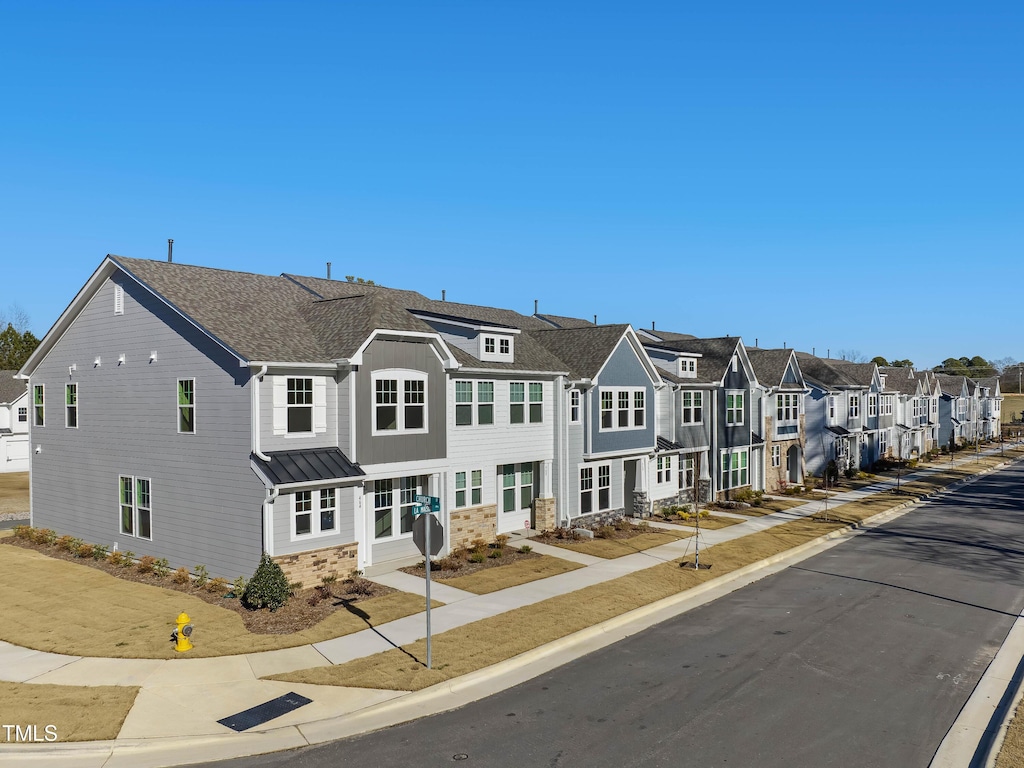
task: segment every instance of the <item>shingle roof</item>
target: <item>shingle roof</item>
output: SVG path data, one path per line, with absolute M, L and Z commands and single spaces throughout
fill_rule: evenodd
M 679 333 L 668 331 L 648 329 L 644 329 L 644 332 L 657 337 L 664 341 L 680 341 L 696 339 L 697 337 L 689 334 Z
M 431 333 L 432 329 L 428 324 L 410 314 L 388 294 L 376 292 L 369 294 L 329 300 L 317 300 L 304 304 L 300 311 L 314 335 L 321 349 L 332 359 L 349 358 L 375 329 Z
M 897 391 L 902 394 L 913 395 L 917 393 L 917 386 L 919 381 L 912 368 L 887 366 L 885 367 L 879 367 L 879 372 L 885 375 L 885 391 Z
M 777 387 L 781 385 L 790 361 L 794 353 L 792 349 L 770 349 L 748 348 L 747 353 L 758 381 L 763 385 Z
M 847 370 L 847 366 L 835 364 L 843 362 L 818 357 L 804 352 L 797 351 L 796 353 L 801 370 L 805 380 L 816 384 L 825 389 L 837 387 L 847 387 L 862 386 L 852 370 Z
M 581 328 L 594 326 L 593 322 L 580 318 L 547 314 L 538 314 L 533 317 L 539 318 L 549 323 L 556 328 Z
M 666 339 L 650 346 L 682 352 L 688 352 L 701 355 L 696 364 L 696 377 L 687 379 L 688 382 L 709 383 L 721 381 L 731 364 L 732 358 L 740 341 L 739 337 L 729 337 L 698 339 L 680 334 L 670 334 L 678 338 Z M 668 333 L 659 331 L 658 335 Z
M 945 396 L 958 397 L 962 395 L 964 387 L 967 381 L 966 377 L 939 373 L 935 373 L 934 375 L 940 386 L 941 392 Z
M 839 361 L 829 361 L 836 365 L 841 366 L 845 373 L 856 383 L 866 387 L 871 385 L 876 367 L 876 364 L 872 362 L 864 362 L 864 363 L 841 360 Z
M 15 379 L 12 377 L 17 374 L 17 370 L 0 370 L 0 403 L 7 404 L 11 403 L 26 392 L 27 388 L 27 381 Z
M 317 482 L 327 480 L 360 477 L 366 475 L 359 466 L 351 462 L 337 447 L 275 452 L 266 454 L 271 460 L 267 462 L 255 456 L 252 457 L 262 474 L 275 485 Z
M 575 379 L 594 378 L 629 326 L 625 325 L 593 325 L 584 328 L 537 330 L 527 334 L 568 367 L 569 373 Z

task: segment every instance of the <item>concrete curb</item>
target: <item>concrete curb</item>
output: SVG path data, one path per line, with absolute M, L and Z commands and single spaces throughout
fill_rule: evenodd
M 70 766 L 88 768 L 159 768 L 250 756 L 314 745 L 369 732 L 455 709 L 539 676 L 566 663 L 701 606 L 897 518 L 940 495 L 1012 464 L 1012 459 L 916 499 L 911 499 L 856 523 L 849 524 L 793 548 L 742 567 L 690 589 L 643 606 L 488 667 L 403 696 L 342 715 L 249 733 L 191 737 L 170 737 L 56 744 L 0 745 L 4 766 Z M 960 767 L 968 762 L 940 764 Z M 972 755 L 977 742 L 968 745 Z

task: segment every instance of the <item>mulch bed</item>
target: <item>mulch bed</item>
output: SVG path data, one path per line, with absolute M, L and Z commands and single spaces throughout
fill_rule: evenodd
M 251 610 L 242 605 L 241 600 L 197 586 L 193 583 L 179 584 L 170 575 L 162 577 L 151 573 L 141 573 L 136 566 L 127 567 L 111 564 L 106 561 L 80 558 L 49 544 L 39 544 L 12 536 L 0 540 L 0 544 L 13 545 L 36 551 L 46 556 L 97 569 L 121 579 L 175 590 L 235 612 L 240 615 L 248 631 L 257 634 L 289 634 L 312 627 L 337 610 L 347 611 L 349 605 L 395 592 L 392 588 L 361 578 L 337 582 L 329 586 L 329 592 L 322 586 L 296 592 L 286 604 L 275 611 L 265 609 Z
M 501 548 L 491 545 L 484 551 L 485 557 L 483 561 L 478 563 L 470 561 L 468 553 L 454 553 L 449 556 L 432 560 L 431 571 L 431 579 L 448 579 L 472 574 L 484 570 L 514 563 L 523 560 L 535 559 L 541 557 L 538 553 L 532 552 L 522 553 L 516 547 L 508 546 Z M 425 577 L 425 563 L 420 563 L 416 565 L 400 568 L 401 572 L 420 577 Z M 502 555 L 495 557 L 485 556 L 498 550 Z
M 643 534 L 652 533 L 663 533 L 669 535 L 666 531 L 643 524 L 630 524 L 629 526 L 609 525 L 587 530 L 592 530 L 594 534 L 594 539 L 617 540 L 627 540 Z M 558 528 L 541 532 L 537 537 L 539 541 L 587 541 L 568 528 Z

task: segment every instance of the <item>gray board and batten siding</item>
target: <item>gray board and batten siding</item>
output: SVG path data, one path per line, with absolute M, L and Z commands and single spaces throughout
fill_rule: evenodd
M 32 472 L 33 524 L 94 543 L 168 559 L 172 567 L 206 565 L 212 574 L 232 578 L 252 575 L 262 552 L 261 506 L 266 493 L 250 466 L 251 425 L 249 369 L 142 287 L 116 273 L 98 291 L 33 372 L 31 384 L 45 384 L 45 426 L 32 428 L 33 461 Z M 151 480 L 152 541 L 120 533 L 119 479 L 123 475 Z M 177 433 L 177 380 L 195 378 L 195 434 Z M 78 429 L 65 428 L 64 385 L 78 382 Z M 124 314 L 114 315 L 114 280 L 124 287 Z
M 632 346 L 627 339 L 623 338 L 608 358 L 595 383 L 596 390 L 590 404 L 591 444 L 591 454 L 618 452 L 653 450 L 656 443 L 654 389 L 649 373 L 637 356 Z M 643 387 L 645 392 L 645 420 L 643 429 L 601 430 L 600 388 L 614 389 L 616 387 Z
M 446 374 L 438 357 L 428 343 L 376 339 L 365 349 L 356 380 L 356 418 L 357 430 L 355 455 L 349 458 L 365 467 L 376 464 L 444 458 L 446 454 Z M 416 434 L 399 433 L 373 436 L 374 400 L 373 372 L 388 369 L 408 370 L 427 373 L 426 400 L 427 432 Z
M 730 365 L 723 380 L 724 384 L 723 388 L 719 395 L 718 413 L 714 417 L 718 425 L 719 448 L 736 448 L 748 446 L 751 442 L 751 424 L 752 414 L 756 412 L 752 407 L 750 386 L 750 382 L 745 373 L 742 365 L 738 365 L 735 372 Z M 739 391 L 743 393 L 743 425 L 728 425 L 726 421 L 727 401 L 726 397 L 729 391 Z

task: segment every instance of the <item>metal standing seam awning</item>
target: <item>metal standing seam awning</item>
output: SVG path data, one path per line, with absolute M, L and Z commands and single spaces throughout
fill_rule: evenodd
M 340 449 L 333 447 L 267 453 L 269 462 L 252 454 L 251 460 L 255 469 L 271 486 L 292 485 L 307 483 L 316 483 L 332 480 L 346 480 L 365 476 L 365 472 L 356 464 L 350 461 Z

